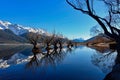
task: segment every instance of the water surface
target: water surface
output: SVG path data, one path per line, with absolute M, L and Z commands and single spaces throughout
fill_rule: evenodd
M 32 51 L 31 53 L 32 46 L 1 46 L 0 53 L 0 80 L 103 80 L 106 75 L 111 71 L 114 64 L 114 62 L 117 53 L 115 52 L 107 56 L 105 55 L 107 54 L 111 51 L 107 49 L 102 50 L 98 50 L 94 48 L 90 48 L 83 46 L 82 46 L 75 48 L 70 49 L 64 48 L 61 52 L 46 56 L 44 58 L 42 54 L 36 54 L 37 58 L 34 58 Z

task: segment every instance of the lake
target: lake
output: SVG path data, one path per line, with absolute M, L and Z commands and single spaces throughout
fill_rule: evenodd
M 0 80 L 103 80 L 108 73 L 111 72 L 113 66 L 114 66 L 117 53 L 105 48 L 89 48 L 85 46 L 74 47 L 70 49 L 66 48 L 62 49 L 63 50 L 59 53 L 56 53 L 52 55 L 46 56 L 45 57 L 41 54 L 37 54 L 35 59 L 35 56 L 34 58 L 32 51 L 31 53 L 32 46 L 22 46 L 13 45 L 15 46 L 7 45 L 1 45 L 0 48 Z

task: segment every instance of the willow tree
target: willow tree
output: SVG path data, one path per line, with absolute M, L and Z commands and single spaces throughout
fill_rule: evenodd
M 101 27 L 103 29 L 104 33 L 105 34 L 116 41 L 117 45 L 117 49 L 118 47 L 120 50 L 120 31 L 119 26 L 120 22 L 119 24 L 120 20 L 120 1 L 118 0 L 66 0 L 66 2 L 76 10 L 77 10 L 83 13 L 84 14 L 85 14 L 91 17 L 96 21 L 97 21 L 97 22 Z M 98 9 L 97 11 L 96 8 L 97 4 L 101 4 L 101 3 L 105 5 L 106 6 L 100 6 L 100 8 L 103 7 L 101 8 L 105 8 L 106 16 L 102 17 L 101 16 L 100 14 L 97 14 Z
M 33 58 L 36 58 L 36 54 L 41 53 L 42 53 L 42 50 L 37 46 L 39 45 L 37 45 L 40 39 L 41 38 L 43 37 L 39 34 L 37 33 L 33 33 L 31 32 L 27 34 L 27 37 L 29 41 L 33 46 L 32 51 L 35 57 Z

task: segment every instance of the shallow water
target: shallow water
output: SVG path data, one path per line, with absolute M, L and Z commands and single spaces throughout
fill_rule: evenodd
M 32 47 L 28 46 L 17 46 L 13 47 L 9 46 L 2 46 L 0 50 L 0 80 L 103 80 L 106 75 L 111 71 L 114 64 L 115 64 L 115 60 L 117 53 L 115 52 L 109 55 L 110 56 L 104 56 L 111 51 L 107 49 L 106 50 L 102 50 L 102 53 L 99 49 L 99 51 L 94 48 L 90 48 L 83 46 L 82 46 L 75 48 L 69 49 L 65 48 L 59 53 L 43 57 L 43 55 L 39 54 L 35 55 L 37 56 L 37 59 L 35 59 L 32 52 L 31 51 Z

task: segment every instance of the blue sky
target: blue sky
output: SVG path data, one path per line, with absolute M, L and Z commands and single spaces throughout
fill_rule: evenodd
M 13 23 L 21 24 L 21 25 L 33 27 L 40 28 L 44 29 L 50 32 L 54 31 L 55 28 L 56 32 L 57 32 L 61 33 L 69 38 L 85 38 L 85 39 L 89 37 L 90 33 L 90 28 L 95 25 L 96 25 L 96 22 L 91 18 L 85 15 L 80 12 L 75 10 L 64 1 L 66 0 L 1 0 L 0 3 L 0 19 L 5 21 L 9 21 Z

